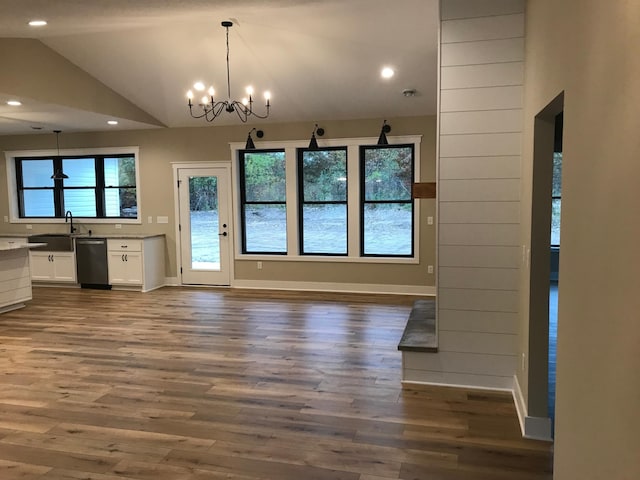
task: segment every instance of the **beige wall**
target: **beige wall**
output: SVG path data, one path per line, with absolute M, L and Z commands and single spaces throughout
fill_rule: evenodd
M 244 142 L 250 127 L 245 125 L 236 127 L 208 127 L 89 133 L 63 133 L 60 137 L 61 148 L 83 148 L 140 146 L 141 218 L 146 221 L 148 216 L 169 216 L 169 224 L 122 225 L 122 229 L 116 231 L 112 225 L 91 224 L 78 220 L 83 232 L 90 227 L 94 233 L 165 233 L 167 240 L 167 277 L 177 277 L 172 162 L 205 162 L 230 161 L 229 142 Z M 426 217 L 435 214 L 435 200 L 419 200 L 421 204 L 420 259 L 420 265 L 399 265 L 272 261 L 264 262 L 263 271 L 256 270 L 255 261 L 235 261 L 236 279 L 259 280 L 322 282 L 423 286 L 434 286 L 434 276 L 427 273 L 427 265 L 435 263 L 434 227 L 427 225 Z M 422 135 L 421 154 L 421 181 L 435 181 L 435 116 L 389 119 L 393 129 L 390 135 Z M 380 131 L 381 119 L 368 120 L 321 122 L 326 131 L 324 139 L 372 136 L 374 144 Z M 55 146 L 55 137 L 51 134 L 0 137 L 0 150 L 49 149 Z M 265 131 L 264 141 L 309 139 L 313 124 L 297 124 L 257 125 Z M 33 231 L 27 231 L 24 224 L 1 223 L 0 232 L 15 233 L 33 233 L 41 231 L 64 231 L 64 225 L 33 224 Z M 0 159 L 0 217 L 9 214 L 5 161 Z
M 555 468 L 554 479 L 640 479 L 640 382 L 637 375 L 640 370 L 640 201 L 638 197 L 638 183 L 640 179 L 640 88 L 640 56 L 635 52 L 640 41 L 640 3 L 621 0 L 563 0 L 528 1 L 525 86 L 525 132 L 523 152 L 523 238 L 529 238 L 526 215 L 530 215 L 533 136 L 533 117 L 564 90 L 564 136 L 562 230 L 560 273 Z M 523 308 L 522 331 L 528 332 L 528 318 Z M 527 376 L 519 371 L 519 382 L 527 388 Z M 524 292 L 520 304 L 524 307 L 529 301 Z M 527 354 L 526 339 L 523 334 L 522 352 Z

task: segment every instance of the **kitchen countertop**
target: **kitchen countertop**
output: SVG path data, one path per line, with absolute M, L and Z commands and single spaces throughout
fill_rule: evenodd
M 46 243 L 22 243 L 4 242 L 0 242 L 0 251 L 18 250 L 23 249 L 28 249 L 38 247 L 46 246 Z
M 166 236 L 164 233 L 152 234 L 115 234 L 111 233 L 105 234 L 92 234 L 92 235 L 81 233 L 83 234 L 72 234 L 72 238 L 96 238 L 119 239 L 144 239 L 162 236 Z M 0 237 L 9 238 L 28 238 L 37 235 L 56 234 L 58 235 L 64 232 L 46 232 L 44 233 L 30 233 L 26 234 L 10 233 L 0 233 Z

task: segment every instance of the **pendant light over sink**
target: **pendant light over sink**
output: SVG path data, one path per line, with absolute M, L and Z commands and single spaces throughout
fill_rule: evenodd
M 68 175 L 64 174 L 61 168 L 60 168 L 55 171 L 55 172 L 50 178 L 55 180 L 59 180 L 68 179 Z M 61 132 L 61 130 L 53 130 L 56 135 L 57 159 L 61 158 L 60 157 L 59 140 L 59 135 Z

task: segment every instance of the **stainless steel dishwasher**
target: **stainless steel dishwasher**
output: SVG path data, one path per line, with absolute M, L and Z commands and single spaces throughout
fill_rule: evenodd
M 105 238 L 76 238 L 75 242 L 76 246 L 77 281 L 80 283 L 82 288 L 89 288 L 110 289 L 108 273 L 107 254 L 107 243 Z

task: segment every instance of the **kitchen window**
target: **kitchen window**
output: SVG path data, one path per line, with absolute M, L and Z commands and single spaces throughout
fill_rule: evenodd
M 108 153 L 52 156 L 30 155 L 20 155 L 20 151 L 12 158 L 15 175 L 15 183 L 10 182 L 10 190 L 13 190 L 15 200 L 12 204 L 13 219 L 45 219 L 64 218 L 66 211 L 71 211 L 76 218 L 131 220 L 137 221 L 138 215 L 137 151 L 129 153 Z M 65 178 L 52 178 L 54 172 L 64 172 Z

